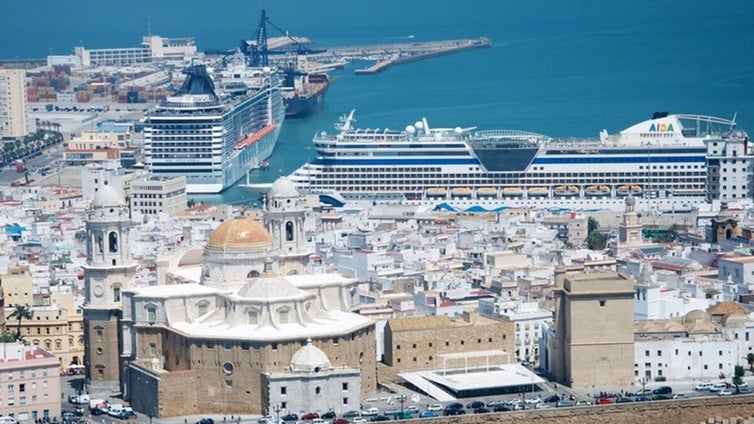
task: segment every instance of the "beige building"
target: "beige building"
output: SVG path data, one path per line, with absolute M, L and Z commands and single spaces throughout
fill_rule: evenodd
M 52 354 L 37 346 L 25 346 L 19 343 L 5 343 L 0 345 L 0 400 L 3 404 L 0 408 L 0 416 L 11 416 L 18 422 L 32 422 L 38 419 L 60 417 L 61 409 L 61 382 L 58 359 Z
M 0 68 L 0 138 L 7 137 L 21 137 L 27 135 L 29 131 L 26 103 L 27 93 L 26 94 L 25 69 L 16 69 Z
M 555 274 L 555 312 L 554 333 L 544 338 L 550 346 L 544 366 L 551 371 L 555 380 L 573 387 L 610 386 L 628 386 L 634 383 L 634 374 L 633 281 L 615 272 L 567 273 L 559 267 Z
M 464 312 L 461 318 L 453 320 L 446 315 L 389 319 L 385 327 L 384 334 L 384 356 L 383 361 L 389 368 L 379 370 L 381 379 L 392 380 L 402 371 L 443 368 L 444 364 L 440 357 L 445 354 L 470 353 L 479 351 L 502 350 L 509 353 L 509 362 L 515 362 L 514 347 L 514 329 L 512 323 L 480 316 L 475 312 Z M 469 359 L 468 366 L 484 365 L 485 357 Z M 451 366 L 459 366 L 457 362 Z M 482 362 L 475 363 L 475 359 Z
M 141 215 L 156 215 L 161 213 L 165 213 L 174 216 L 186 210 L 187 205 L 186 182 L 186 176 L 177 176 L 173 178 L 152 177 L 145 175 L 131 181 L 131 195 L 129 200 L 131 213 L 134 217 Z

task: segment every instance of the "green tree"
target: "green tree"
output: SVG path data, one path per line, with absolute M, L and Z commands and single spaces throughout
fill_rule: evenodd
M 0 335 L 0 343 L 6 343 L 16 341 L 15 334 L 12 334 L 10 331 L 6 331 Z
M 739 386 L 741 385 L 743 381 L 742 377 L 744 376 L 744 367 L 737 364 L 734 368 L 734 376 L 732 379 L 732 384 L 734 385 L 735 389 L 735 394 L 740 394 L 740 390 Z
M 28 304 L 26 305 L 22 305 L 16 304 L 12 313 L 7 317 L 10 319 L 14 319 L 18 321 L 17 327 L 16 340 L 20 341 L 22 340 L 21 331 L 21 324 L 24 319 L 29 320 L 33 319 L 33 312 Z
M 598 221 L 594 218 L 589 216 L 588 221 L 588 234 L 590 234 L 596 230 L 598 229 L 599 225 Z

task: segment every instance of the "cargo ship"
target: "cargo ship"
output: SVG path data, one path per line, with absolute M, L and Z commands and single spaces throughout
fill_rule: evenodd
M 236 183 L 252 169 L 262 167 L 274 150 L 285 116 L 285 105 L 283 100 L 279 73 L 273 68 L 247 66 L 243 55 L 236 55 L 228 68 L 211 75 L 205 65 L 192 65 L 183 72 L 188 75 L 177 92 L 148 112 L 145 117 L 144 142 L 145 165 L 153 176 L 164 177 L 187 176 L 187 193 L 196 194 L 219 193 Z
M 290 63 L 285 66 L 285 80 L 283 86 L 283 96 L 286 106 L 286 117 L 291 118 L 295 118 L 304 117 L 320 111 L 324 104 L 325 96 L 329 86 L 330 80 L 327 73 L 314 71 L 309 71 L 310 66 L 303 56 L 300 55 L 295 66 Z
M 431 128 L 425 118 L 400 130 L 353 128 L 354 111 L 347 117 L 343 117 L 335 133 L 323 131 L 317 133 L 313 141 L 318 157 L 305 164 L 288 177 L 303 192 L 324 195 L 336 194 L 350 201 L 419 203 L 439 209 L 462 211 L 498 211 L 510 207 L 624 210 L 626 196 L 634 196 L 637 207 L 663 211 L 693 210 L 703 203 L 752 199 L 754 189 L 749 180 L 754 164 L 746 132 L 736 129 L 735 120 L 699 115 L 659 113 L 616 134 L 601 131 L 598 139 L 560 140 L 532 132 L 513 130 L 478 130 L 474 127 Z

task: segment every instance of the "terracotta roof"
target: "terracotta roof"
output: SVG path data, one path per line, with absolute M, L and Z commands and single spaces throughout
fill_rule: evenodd
M 748 314 L 748 310 L 736 302 L 730 301 L 723 301 L 725 302 L 720 302 L 715 305 L 708 308 L 707 311 L 710 315 L 725 316 L 735 312 L 743 313 L 744 314 Z

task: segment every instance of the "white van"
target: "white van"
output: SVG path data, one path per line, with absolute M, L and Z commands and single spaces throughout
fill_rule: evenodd
M 703 382 L 696 384 L 694 387 L 694 391 L 710 391 L 714 385 L 714 383 L 710 382 Z
M 727 388 L 728 388 L 727 384 L 725 383 L 715 383 L 710 389 L 711 392 L 718 392 Z
M 110 404 L 107 409 L 107 411 L 108 415 L 113 416 L 119 416 L 124 410 L 124 406 L 121 404 Z
M 9 416 L 0 416 L 0 424 L 16 424 L 16 422 L 14 418 Z

